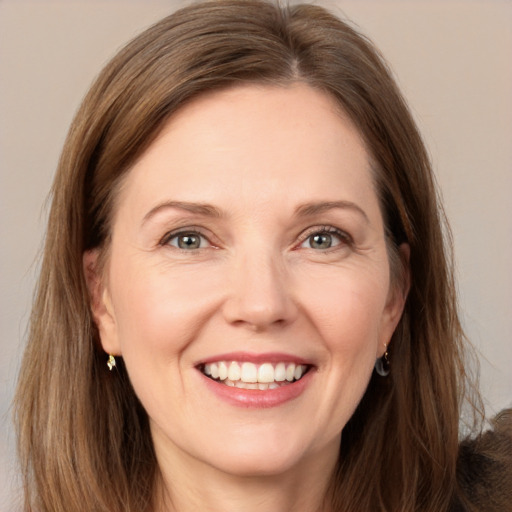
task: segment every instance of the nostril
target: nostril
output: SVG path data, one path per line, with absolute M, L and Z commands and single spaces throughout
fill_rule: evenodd
M 264 330 L 271 326 L 284 326 L 294 318 L 296 311 L 287 282 L 288 276 L 286 269 L 281 261 L 279 254 L 267 252 L 263 254 L 260 240 L 257 245 L 252 245 L 244 250 L 242 255 L 233 264 L 226 287 L 226 300 L 224 306 L 224 314 L 227 321 L 236 326 L 245 326 L 254 331 Z
M 224 311 L 224 315 L 227 321 L 234 326 L 239 327 L 246 327 L 255 332 L 260 332 L 266 330 L 271 327 L 283 327 L 292 321 L 295 315 L 293 304 L 288 304 L 286 298 L 279 302 L 275 301 L 271 301 L 259 304 L 249 297 L 244 297 L 240 299 L 231 299 L 225 306 Z

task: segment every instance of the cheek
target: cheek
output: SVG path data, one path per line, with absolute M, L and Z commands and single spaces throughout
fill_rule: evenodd
M 215 294 L 211 292 L 222 288 L 214 280 L 216 274 L 203 272 L 199 275 L 192 270 L 177 272 L 171 272 L 163 266 L 140 265 L 126 266 L 119 265 L 117 274 L 113 276 L 112 291 L 119 340 L 124 357 L 131 357 L 132 353 L 142 358 L 150 358 L 157 354 L 162 363 L 175 358 L 201 328 L 204 319 L 215 303 Z M 144 268 L 144 273 L 137 269 Z
M 317 285 L 314 289 L 315 293 L 307 293 L 306 287 L 302 290 L 305 303 L 304 311 L 309 311 L 309 321 L 323 346 L 326 356 L 318 372 L 322 377 L 322 393 L 318 408 L 322 413 L 317 421 L 325 426 L 327 438 L 332 438 L 340 433 L 353 414 L 367 388 L 374 367 L 379 341 L 380 326 L 386 303 L 388 288 L 388 271 L 384 265 L 364 268 L 346 265 L 344 268 L 319 270 L 309 273 L 310 278 L 309 283 L 323 284 L 321 294 Z
M 199 280 L 188 272 L 172 273 L 156 266 L 141 265 L 145 272 L 139 271 L 137 267 L 124 266 L 119 265 L 116 275 L 112 275 L 112 297 L 115 310 L 117 333 L 122 356 L 135 391 L 150 416 L 158 418 L 163 410 L 183 407 L 186 402 L 187 389 L 183 380 L 183 371 L 192 363 L 183 356 L 202 328 L 213 299 L 205 290 L 213 288 L 203 279 Z M 169 394 L 169 389 L 176 391 Z
M 367 345 L 375 347 L 378 340 L 388 294 L 388 268 L 341 268 L 337 271 L 331 269 L 328 276 L 314 275 L 310 276 L 310 283 L 323 284 L 321 293 L 318 287 L 314 293 L 307 294 L 305 289 L 302 296 L 307 297 L 308 305 L 306 309 L 311 312 L 311 317 L 316 327 L 323 335 L 324 340 L 334 349 L 343 352 L 361 351 Z

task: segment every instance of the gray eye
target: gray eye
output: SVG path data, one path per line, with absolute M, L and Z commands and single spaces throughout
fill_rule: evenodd
M 200 235 L 196 233 L 182 233 L 174 236 L 169 240 L 169 245 L 182 249 L 187 250 L 192 250 L 201 248 L 204 244 L 204 238 Z
M 342 233 L 325 231 L 326 230 L 321 230 L 313 233 L 309 236 L 302 242 L 301 247 L 309 249 L 319 250 L 327 250 L 331 248 L 335 247 L 341 244 L 345 241 L 345 237 Z
M 308 239 L 310 247 L 314 249 L 327 249 L 333 246 L 333 238 L 331 234 L 327 233 L 316 233 L 318 234 L 311 235 Z

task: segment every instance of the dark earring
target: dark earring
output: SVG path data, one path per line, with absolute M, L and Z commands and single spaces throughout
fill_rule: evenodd
M 385 351 L 384 355 L 380 358 L 377 359 L 375 365 L 375 370 L 377 374 L 383 377 L 384 377 L 388 376 L 390 372 L 390 368 L 389 355 L 387 349 L 387 345 L 385 345 Z

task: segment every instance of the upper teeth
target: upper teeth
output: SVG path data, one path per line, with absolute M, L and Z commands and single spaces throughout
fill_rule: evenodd
M 214 379 L 236 381 L 241 381 L 247 383 L 267 383 L 299 380 L 306 372 L 307 366 L 298 364 L 280 362 L 276 364 L 266 363 L 259 365 L 249 362 L 240 363 L 235 361 L 217 361 L 219 362 L 205 364 L 203 368 L 203 372 Z

